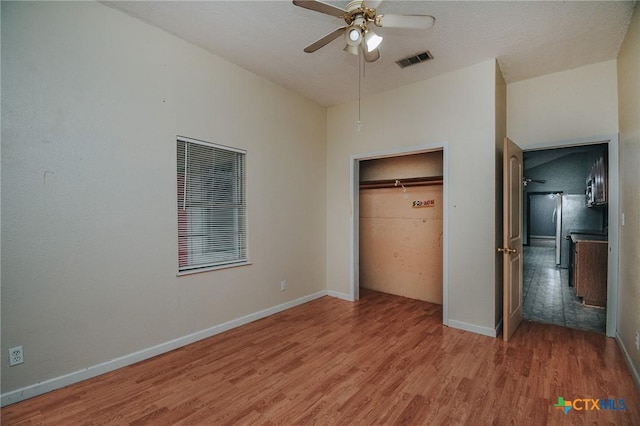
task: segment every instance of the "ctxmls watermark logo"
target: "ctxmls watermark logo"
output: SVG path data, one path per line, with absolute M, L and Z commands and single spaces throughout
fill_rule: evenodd
M 593 411 L 608 410 L 621 411 L 626 410 L 625 399 L 600 399 L 582 398 L 570 400 L 565 400 L 562 396 L 558 398 L 558 402 L 553 406 L 564 411 L 565 416 L 570 410 L 581 411 Z

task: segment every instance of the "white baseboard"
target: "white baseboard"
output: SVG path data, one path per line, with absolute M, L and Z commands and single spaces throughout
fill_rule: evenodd
M 352 302 L 354 301 L 350 295 L 345 293 L 335 291 L 331 290 L 327 290 L 327 295 L 333 297 Z
M 640 390 L 640 375 L 638 371 L 635 367 L 627 350 L 620 335 L 616 331 L 615 339 L 622 352 L 628 367 L 636 385 Z
M 503 318 L 501 318 L 499 322 L 496 326 L 495 329 L 495 333 L 493 337 L 495 337 L 499 336 L 502 331 L 503 323 Z
M 495 328 L 479 326 L 474 324 L 467 323 L 460 321 L 449 319 L 448 322 L 448 326 L 454 328 L 479 334 L 491 337 L 497 337 L 497 327 Z M 501 323 L 499 325 L 501 328 Z
M 96 365 L 19 389 L 2 394 L 0 403 L 2 407 L 34 397 L 51 391 L 95 377 L 176 349 L 249 323 L 319 298 L 328 295 L 329 293 L 325 290 L 254 313 L 188 335 L 145 349 Z M 336 298 L 341 296 L 330 294 Z

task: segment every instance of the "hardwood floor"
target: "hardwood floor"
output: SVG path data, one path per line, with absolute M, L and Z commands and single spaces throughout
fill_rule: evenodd
M 369 424 L 503 424 L 526 425 L 561 424 L 640 424 L 640 397 L 615 341 L 602 335 L 524 321 L 510 342 L 442 326 L 440 305 L 363 290 L 360 301 L 351 303 L 328 296 L 143 362 L 1 409 L 2 425 L 27 424 L 73 425 L 78 424 L 184 425 L 315 424 L 326 425 Z M 571 410 L 566 414 L 554 405 L 559 399 L 624 399 L 626 410 Z

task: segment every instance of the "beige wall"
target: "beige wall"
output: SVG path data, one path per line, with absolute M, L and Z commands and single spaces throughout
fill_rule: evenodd
M 390 150 L 398 150 L 424 144 L 448 143 L 448 162 L 449 196 L 448 203 L 449 261 L 449 319 L 457 326 L 473 325 L 480 332 L 492 331 L 495 327 L 495 180 L 495 60 L 490 60 L 444 75 L 373 96 L 362 100 L 362 126 L 358 133 L 358 102 L 353 102 L 329 108 L 327 122 L 327 286 L 329 290 L 350 294 L 350 222 L 351 218 L 350 181 L 350 159 L 353 155 Z
M 524 149 L 529 149 L 560 141 L 568 141 L 601 136 L 611 136 L 617 133 L 618 119 L 616 61 L 612 60 L 514 83 L 507 85 L 507 134 L 513 141 Z
M 2 357 L 2 393 L 83 369 L 326 289 L 325 268 L 325 172 L 326 109 L 163 32 L 97 3 L 82 2 L 2 3 L 2 355 L 13 345 L 24 345 L 25 364 L 9 368 L 6 355 Z M 176 134 L 246 149 L 250 254 L 253 265 L 177 278 L 176 214 Z M 280 292 L 280 280 L 288 281 L 288 290 Z
M 629 355 L 635 370 L 635 377 L 640 387 L 640 352 L 635 347 L 635 333 L 640 332 L 640 156 L 640 8 L 636 5 L 634 16 L 618 57 L 618 84 L 620 143 L 620 211 L 625 217 L 625 223 L 620 228 L 620 251 L 618 329 L 618 334 Z

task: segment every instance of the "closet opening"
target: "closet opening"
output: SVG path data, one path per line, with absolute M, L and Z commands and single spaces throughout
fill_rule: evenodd
M 358 250 L 359 254 L 358 263 L 359 289 L 366 289 L 421 300 L 443 306 L 444 210 L 444 172 L 443 149 L 432 151 L 358 160 Z

